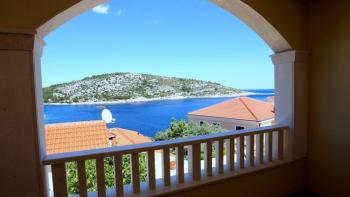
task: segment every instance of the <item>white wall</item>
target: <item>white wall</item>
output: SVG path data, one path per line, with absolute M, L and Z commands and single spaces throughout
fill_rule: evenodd
M 188 115 L 188 117 L 189 121 L 190 121 L 200 124 L 201 121 L 206 122 L 210 124 L 217 123 L 219 123 L 221 127 L 225 128 L 229 130 L 236 130 L 236 126 L 242 126 L 246 128 L 254 128 L 259 127 L 259 123 L 254 121 L 249 121 L 233 119 L 223 118 L 210 117 L 204 116 L 192 115 Z
M 0 90 L 1 94 L 0 99 L 0 117 L 1 121 L 0 128 L 0 153 L 3 157 L 0 167 L 1 196 L 37 196 L 43 196 L 45 186 L 43 184 L 44 175 L 42 161 L 43 156 L 42 147 L 43 134 L 37 131 L 41 131 L 38 125 L 38 116 L 40 113 L 37 109 L 38 100 L 36 92 L 36 83 L 38 79 L 35 75 L 36 69 L 34 65 L 35 59 L 33 59 L 34 54 L 39 55 L 38 47 L 35 42 L 35 38 L 34 34 L 26 33 L 0 33 Z

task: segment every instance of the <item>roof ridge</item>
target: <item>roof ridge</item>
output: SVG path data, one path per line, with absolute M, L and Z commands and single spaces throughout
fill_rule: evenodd
M 230 103 L 236 99 L 238 98 L 233 98 L 219 103 L 217 103 L 213 105 L 212 105 L 202 108 L 189 112 L 188 114 L 192 114 L 203 110 L 212 108 L 222 105 L 226 103 Z
M 257 117 L 247 105 L 242 98 L 243 97 L 239 97 L 239 99 L 247 109 L 252 115 L 255 119 L 256 121 L 260 121 L 259 120 Z
M 131 142 L 134 144 L 137 142 L 133 141 L 130 137 L 129 139 L 129 135 L 128 137 L 127 135 L 122 132 L 124 131 L 120 131 L 119 133 L 126 138 Z M 118 129 L 117 128 L 117 130 L 118 130 Z
M 98 124 L 96 123 L 102 124 L 103 122 L 103 120 L 89 120 L 85 121 L 81 121 L 69 122 L 53 123 L 46 124 L 44 125 L 48 127 L 59 126 L 74 126 L 79 125 L 94 124 Z

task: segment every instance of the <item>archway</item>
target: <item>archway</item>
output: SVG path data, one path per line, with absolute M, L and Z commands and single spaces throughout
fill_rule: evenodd
M 44 134 L 40 122 L 43 118 L 42 107 L 40 63 L 42 43 L 40 37 L 44 37 L 66 21 L 106 0 L 63 0 L 59 1 L 51 0 L 44 1 L 34 0 L 25 3 L 15 0 L 8 1 L 1 6 L 2 10 L 0 41 L 1 82 L 1 90 L 4 96 L 1 98 L 3 123 L 1 127 L 3 134 L 1 140 L 3 148 L 2 154 L 8 157 L 2 161 L 2 167 L 3 195 L 8 196 L 23 196 L 27 195 L 44 196 L 43 161 L 45 157 Z M 268 3 L 259 1 L 241 0 L 212 0 L 218 5 L 231 12 L 257 32 L 275 52 L 287 51 L 273 56 L 277 71 L 276 74 L 277 94 L 283 95 L 276 100 L 276 104 L 281 106 L 276 111 L 282 114 L 282 119 L 300 135 L 296 135 L 295 140 L 303 140 L 302 142 L 298 141 L 298 151 L 305 150 L 307 107 L 305 100 L 307 100 L 307 54 L 302 52 L 290 51 L 292 48 L 305 49 L 305 16 L 304 5 L 298 1 L 272 1 Z M 37 37 L 33 47 L 35 35 Z M 259 9 L 260 14 L 254 9 Z M 280 103 L 279 98 L 284 102 Z
M 292 48 L 285 38 L 281 34 L 262 16 L 252 8 L 240 0 L 210 0 L 215 4 L 221 7 L 225 10 L 231 13 L 241 20 L 254 30 L 270 47 L 274 52 L 277 52 L 291 50 Z M 105 0 L 84 0 L 67 9 L 48 21 L 37 29 L 38 35 L 43 38 L 51 32 L 67 21 L 96 6 L 107 1 Z
M 275 53 L 283 51 L 291 51 L 292 48 L 285 38 L 262 16 L 252 8 L 240 0 L 212 0 L 213 3 L 221 7 L 225 10 L 231 13 L 240 19 L 255 31 L 269 46 Z M 275 82 L 280 84 L 277 88 L 277 94 L 284 95 L 283 102 L 276 100 L 276 105 L 284 106 L 285 110 L 282 112 L 286 115 L 280 121 L 292 125 L 294 124 L 293 114 L 294 112 L 294 88 L 293 84 L 294 80 L 294 71 L 289 68 L 287 69 L 279 69 L 276 73 L 276 78 L 279 80 Z M 105 0 L 87 0 L 85 1 L 81 1 L 77 4 L 69 8 L 48 21 L 37 29 L 38 36 L 42 38 L 44 37 L 64 23 L 85 11 L 90 9 L 101 3 L 105 2 Z M 294 62 L 300 54 L 292 53 L 283 54 L 273 58 L 276 65 L 290 65 L 294 66 Z M 36 66 L 40 67 L 40 55 L 36 54 L 36 58 L 37 62 Z M 37 90 L 41 91 L 41 82 L 37 82 Z M 288 82 L 280 76 L 283 76 L 289 80 Z M 37 69 L 35 74 L 40 75 Z M 42 109 L 36 109 L 40 112 Z M 280 82 L 285 81 L 284 84 Z M 36 78 L 40 80 L 40 77 Z M 38 136 L 43 136 L 42 134 Z

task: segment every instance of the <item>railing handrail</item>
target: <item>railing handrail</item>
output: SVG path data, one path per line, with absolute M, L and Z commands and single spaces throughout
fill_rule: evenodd
M 161 141 L 157 141 L 149 143 L 135 144 L 136 145 L 117 146 L 105 148 L 73 152 L 63 153 L 58 154 L 46 155 L 43 162 L 44 165 L 49 165 L 68 162 L 85 160 L 108 157 L 116 155 L 123 155 L 127 154 L 144 152 L 152 150 L 157 150 L 166 148 L 170 148 L 179 146 L 183 146 L 201 143 L 212 141 L 216 141 L 222 139 L 236 138 L 238 137 L 262 133 L 266 133 L 275 131 L 280 130 L 288 129 L 290 127 L 283 125 L 275 125 L 271 126 L 256 128 L 252 128 L 243 130 L 235 131 L 230 131 L 205 135 L 183 138 L 171 140 Z

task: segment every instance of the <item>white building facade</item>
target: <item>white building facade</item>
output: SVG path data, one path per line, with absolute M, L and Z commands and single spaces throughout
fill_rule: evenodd
M 245 97 L 239 97 L 214 105 L 188 113 L 188 120 L 195 123 L 202 124 L 206 122 L 210 124 L 217 125 L 228 130 L 240 130 L 250 128 L 254 128 L 266 126 L 270 126 L 274 124 L 274 107 L 273 103 L 261 101 Z

